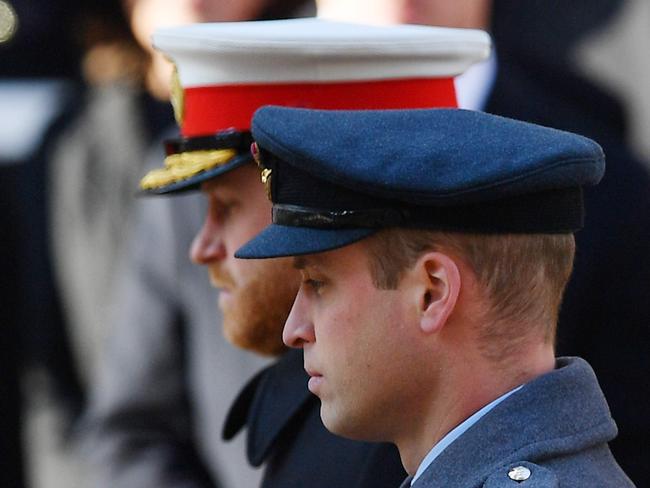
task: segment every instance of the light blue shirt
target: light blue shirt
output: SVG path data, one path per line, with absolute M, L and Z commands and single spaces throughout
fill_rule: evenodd
M 411 486 L 419 478 L 426 469 L 445 449 L 485 415 L 500 403 L 525 385 L 520 385 L 496 399 L 479 410 L 453 429 L 438 442 L 425 457 L 419 466 L 411 482 Z
M 459 108 L 479 111 L 483 110 L 492 91 L 493 86 L 496 79 L 498 69 L 497 64 L 497 56 L 494 48 L 489 58 L 479 63 L 474 64 L 463 73 L 456 77 L 454 81 L 456 89 Z

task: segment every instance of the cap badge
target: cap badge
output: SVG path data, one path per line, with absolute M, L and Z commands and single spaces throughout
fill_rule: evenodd
M 251 145 L 251 153 L 254 159 L 258 166 L 261 170 L 261 181 L 265 186 L 268 199 L 271 200 L 271 185 L 272 169 L 264 166 L 258 144 L 254 142 Z
M 268 168 L 266 168 L 262 170 L 261 175 L 261 180 L 263 184 L 264 184 L 266 189 L 267 196 L 271 201 L 271 185 L 272 169 Z
M 181 84 L 177 66 L 174 63 L 172 75 L 171 74 L 170 93 L 171 103 L 173 108 L 176 121 L 179 126 L 182 127 L 184 119 L 184 113 L 185 109 L 184 104 L 184 90 Z

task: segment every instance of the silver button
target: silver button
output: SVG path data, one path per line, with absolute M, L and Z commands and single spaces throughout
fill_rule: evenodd
M 511 480 L 519 482 L 528 480 L 531 475 L 531 470 L 523 466 L 518 466 L 513 468 L 508 472 L 508 476 Z

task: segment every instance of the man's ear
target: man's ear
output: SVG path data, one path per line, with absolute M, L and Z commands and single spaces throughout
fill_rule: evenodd
M 420 257 L 417 263 L 417 272 L 420 282 L 420 305 L 421 309 L 420 326 L 423 332 L 428 334 L 438 332 L 444 326 L 456 305 L 461 287 L 461 276 L 459 268 L 453 258 L 440 252 L 430 252 Z

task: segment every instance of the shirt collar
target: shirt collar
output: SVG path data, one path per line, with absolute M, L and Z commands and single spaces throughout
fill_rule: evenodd
M 425 457 L 419 466 L 411 482 L 411 486 L 419 478 L 426 469 L 444 450 L 447 447 L 458 438 L 485 415 L 500 403 L 524 386 L 520 385 L 494 400 L 476 412 L 444 436 L 429 452 Z
M 496 78 L 497 70 L 497 58 L 494 49 L 489 58 L 472 66 L 465 72 L 455 78 L 455 83 L 459 107 L 460 108 L 479 111 L 483 109 L 492 90 Z

